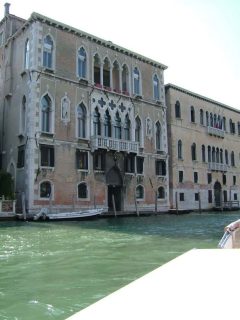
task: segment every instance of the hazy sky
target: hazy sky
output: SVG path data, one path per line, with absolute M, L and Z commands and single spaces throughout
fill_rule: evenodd
M 119 1 L 109 0 L 89 0 L 85 1 L 69 0 L 65 1 L 55 0 L 8 0 L 11 4 L 10 13 L 28 19 L 34 11 L 97 36 L 162 63 L 169 67 L 165 72 L 165 83 L 172 83 L 194 92 L 226 104 L 232 107 L 240 109 L 240 0 L 133 0 L 123 0 Z M 2 1 L 1 18 L 4 14 L 4 6 Z

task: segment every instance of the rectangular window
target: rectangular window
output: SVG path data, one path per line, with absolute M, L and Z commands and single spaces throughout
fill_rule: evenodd
M 166 162 L 163 160 L 156 160 L 155 167 L 156 171 L 156 175 L 161 176 L 166 176 Z
M 102 152 L 95 152 L 94 155 L 94 160 L 93 164 L 94 166 L 94 170 L 104 171 L 105 167 L 105 154 Z
M 198 183 L 198 172 L 194 172 L 194 183 Z
M 195 201 L 199 201 L 199 193 L 195 193 Z
M 212 190 L 208 190 L 208 203 L 212 203 Z
M 79 170 L 88 170 L 88 153 L 87 151 L 83 151 L 78 149 L 77 151 L 76 149 L 76 168 Z
M 211 184 L 212 182 L 212 175 L 213 174 L 209 173 L 208 172 L 207 177 L 208 184 Z
M 234 200 L 238 200 L 237 193 L 234 193 Z
M 184 201 L 184 193 L 180 193 L 179 196 L 180 201 Z
M 233 185 L 236 185 L 236 176 L 234 174 L 233 179 Z
M 25 145 L 21 146 L 19 146 L 18 149 L 18 157 L 17 164 L 17 168 L 23 168 L 25 163 Z
M 139 174 L 143 174 L 143 172 L 144 158 L 142 157 L 136 157 L 136 166 L 137 172 L 135 173 Z
M 182 183 L 183 181 L 183 171 L 180 171 L 178 172 L 179 176 L 179 183 Z
M 126 156 L 125 161 L 125 172 L 130 173 L 134 173 L 135 171 L 135 156 L 130 154 Z
M 41 166 L 46 167 L 54 167 L 54 146 L 45 145 L 41 145 L 40 147 L 41 157 Z

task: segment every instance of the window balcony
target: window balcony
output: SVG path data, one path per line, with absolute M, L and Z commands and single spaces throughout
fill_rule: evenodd
M 119 152 L 122 151 L 130 153 L 138 153 L 139 149 L 139 142 L 135 142 L 127 140 L 113 139 L 115 138 L 96 136 L 92 136 L 91 139 L 91 147 L 92 151 L 99 149 L 99 148 L 109 150 L 114 150 Z
M 208 134 L 216 136 L 222 138 L 224 138 L 224 134 L 225 134 L 224 130 L 218 128 L 210 127 L 212 126 L 207 126 L 207 130 Z
M 209 163 L 208 164 L 208 169 L 212 171 L 219 171 L 224 172 L 228 170 L 228 166 L 225 164 L 219 163 L 215 163 L 211 162 Z

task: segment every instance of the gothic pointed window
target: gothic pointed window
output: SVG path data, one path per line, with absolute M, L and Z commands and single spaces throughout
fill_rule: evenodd
M 135 141 L 140 143 L 141 141 L 141 121 L 139 117 L 136 117 L 135 124 Z
M 140 75 L 139 71 L 137 67 L 135 67 L 133 73 L 133 91 L 135 92 L 132 92 L 136 95 L 140 95 Z
M 117 61 L 114 61 L 113 65 L 112 78 L 113 86 L 113 90 L 116 92 L 120 92 L 120 72 L 119 65 Z
M 85 80 L 86 76 L 86 64 L 87 60 L 86 62 L 87 57 L 86 56 L 86 52 L 84 48 L 82 46 L 78 51 L 78 77 L 80 78 L 84 78 Z
M 101 135 L 101 129 L 100 114 L 97 107 L 96 107 L 94 111 L 93 119 L 94 131 L 94 135 Z
M 103 70 L 103 83 L 104 87 L 110 88 L 111 84 L 110 83 L 110 62 L 108 58 L 106 58 L 104 59 Z
M 160 101 L 158 100 L 160 100 L 159 87 L 159 80 L 156 74 L 155 73 L 153 80 L 153 84 L 154 100 Z
M 180 102 L 178 101 L 176 101 L 175 106 L 175 117 L 180 119 L 181 117 L 181 109 Z
M 200 109 L 200 124 L 203 125 L 204 125 L 204 113 L 202 109 Z
M 104 136 L 106 137 L 110 137 L 112 136 L 111 129 L 111 117 L 108 110 L 106 110 L 104 117 Z
M 95 85 L 99 86 L 103 85 L 101 83 L 101 62 L 98 54 L 97 53 L 94 57 L 94 81 Z
M 86 109 L 83 103 L 82 103 L 78 106 L 77 111 L 77 120 L 78 134 L 78 138 L 86 138 Z
M 161 150 L 161 126 L 159 122 L 157 122 L 156 125 L 156 148 L 157 150 Z
M 114 128 L 115 138 L 117 139 L 121 139 L 121 120 L 120 116 L 118 112 L 116 112 L 115 119 L 115 123 Z
M 50 35 L 48 35 L 44 38 L 43 51 L 43 67 L 45 67 L 51 69 L 53 68 L 53 41 Z
M 191 122 L 194 123 L 195 121 L 195 111 L 193 106 L 191 106 L 190 111 Z
M 128 114 L 127 114 L 125 118 L 124 127 L 124 139 L 126 140 L 130 140 L 130 129 L 131 125 L 130 120 Z
M 126 64 L 124 64 L 122 68 L 122 89 L 123 93 L 128 95 L 129 93 L 129 73 L 128 68 Z
M 165 193 L 164 186 L 163 188 L 162 186 L 158 188 L 157 197 L 159 199 L 165 199 Z
M 52 129 L 51 127 L 52 121 L 51 116 L 52 118 L 52 103 L 50 98 L 48 94 L 41 99 L 41 130 L 42 132 L 51 133 Z

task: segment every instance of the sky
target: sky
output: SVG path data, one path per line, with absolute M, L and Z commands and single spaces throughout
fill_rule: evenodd
M 124 0 L 119 1 L 109 0 L 89 0 L 85 1 L 73 0 L 62 1 L 58 0 L 7 0 L 11 4 L 10 13 L 28 20 L 32 12 L 37 12 L 48 17 L 89 33 L 157 61 L 169 67 L 165 72 L 165 84 L 171 83 L 240 110 L 240 0 Z M 4 1 L 0 10 L 1 19 L 4 15 Z

